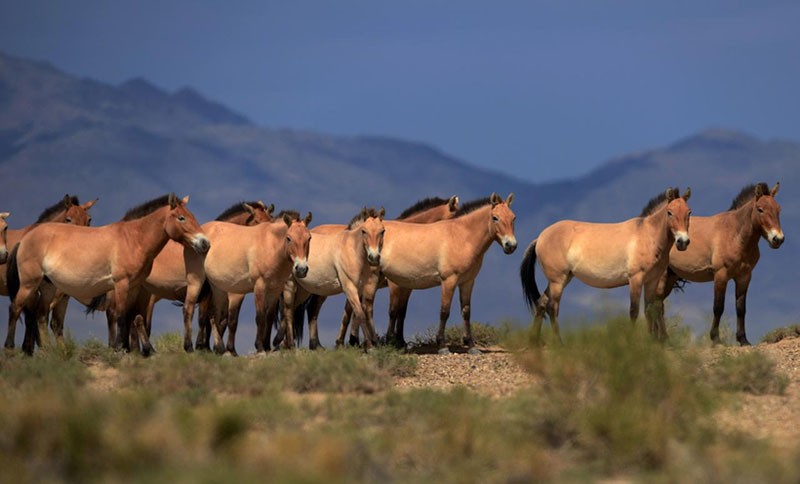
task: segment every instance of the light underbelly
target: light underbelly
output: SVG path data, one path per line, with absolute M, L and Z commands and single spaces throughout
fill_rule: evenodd
M 401 270 L 391 266 L 384 269 L 382 266 L 382 271 L 385 276 L 394 283 L 402 287 L 412 289 L 425 289 L 441 285 L 441 278 L 438 271 L 431 270 L 413 269 Z
M 591 259 L 583 257 L 581 258 L 575 258 L 571 261 L 572 265 L 572 272 L 574 276 L 584 283 L 591 286 L 601 288 L 612 288 L 622 286 L 628 284 L 629 279 L 629 275 L 626 258 L 622 257 L 616 257 L 605 260 Z
M 315 270 L 313 266 L 309 265 L 309 272 L 305 278 L 295 280 L 302 288 L 311 293 L 323 296 L 330 296 L 342 293 L 342 287 L 335 271 L 325 271 Z
M 100 277 L 88 278 L 83 278 L 78 275 L 59 273 L 47 274 L 48 279 L 61 291 L 77 299 L 87 300 L 106 293 L 114 288 L 113 279 L 110 274 Z

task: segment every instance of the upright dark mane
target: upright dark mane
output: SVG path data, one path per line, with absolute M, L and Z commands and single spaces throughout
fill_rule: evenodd
M 490 204 L 490 197 L 478 199 L 466 203 L 461 206 L 456 212 L 452 218 L 457 218 L 466 214 L 470 213 L 479 209 L 486 205 Z
M 763 193 L 768 194 L 770 190 L 767 184 L 761 181 L 760 183 L 748 185 L 742 188 L 740 192 L 733 200 L 729 211 L 736 210 L 744 205 L 755 197 L 756 188 L 760 186 Z
M 642 211 L 639 217 L 643 218 L 653 214 L 656 210 L 658 208 L 667 201 L 667 192 L 663 192 L 657 196 L 653 197 L 645 206 Z M 675 198 L 679 197 L 679 189 L 680 188 L 676 187 L 672 189 Z
M 230 219 L 236 216 L 247 212 L 243 205 L 246 204 L 252 207 L 256 207 L 260 205 L 258 201 L 241 201 L 234 204 L 228 208 L 218 216 L 215 220 L 218 221 L 225 221 Z
M 361 223 L 362 223 L 371 217 L 379 217 L 379 212 L 373 208 L 363 207 L 361 211 L 352 218 L 347 227 L 348 231 Z
M 279 212 L 275 218 L 275 220 L 282 220 L 284 216 L 285 215 L 289 215 L 290 218 L 294 221 L 299 221 L 300 219 L 300 213 L 294 210 L 283 210 Z
M 398 220 L 405 219 L 413 215 L 432 208 L 441 206 L 450 202 L 448 200 L 437 197 L 431 197 L 420 200 L 410 207 L 404 210 L 397 219 Z
M 140 205 L 129 210 L 121 220 L 122 221 L 131 221 L 143 217 L 168 204 L 170 194 L 167 194 L 152 200 L 145 202 Z
M 80 203 L 77 196 L 73 196 L 67 195 L 65 198 L 56 203 L 42 211 L 37 220 L 36 223 L 43 223 L 48 221 L 54 216 L 58 213 L 64 211 L 68 208 L 65 204 L 65 200 L 69 199 L 72 205 L 79 205 Z

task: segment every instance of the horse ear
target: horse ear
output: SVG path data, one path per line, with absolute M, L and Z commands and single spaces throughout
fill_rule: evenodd
M 168 202 L 170 206 L 171 210 L 175 208 L 177 204 L 177 198 L 175 194 L 171 192 L 168 196 Z
M 308 227 L 312 220 L 312 214 L 313 213 L 309 212 L 308 213 L 304 220 L 303 220 L 306 226 Z
M 501 200 L 499 196 L 494 192 L 493 192 L 490 197 L 490 201 L 493 207 L 499 203 L 501 202 Z
M 255 209 L 250 205 L 244 202 L 242 202 L 241 206 L 242 204 L 243 209 L 251 215 L 255 215 Z
M 668 202 L 671 201 L 675 199 L 675 193 L 673 189 L 671 187 L 666 190 L 665 195 Z
M 453 212 L 457 211 L 459 203 L 459 199 L 457 195 L 453 195 L 449 200 L 448 203 L 448 207 L 451 212 Z
M 94 200 L 87 202 L 82 205 L 82 207 L 84 210 L 88 210 L 96 204 L 96 203 L 99 199 L 99 197 Z
M 265 207 L 265 212 L 266 210 L 267 214 L 271 216 L 275 209 L 275 208 L 274 204 L 270 204 L 270 206 L 269 207 Z M 261 202 L 262 204 L 263 206 L 263 202 Z
M 1 212 L 0 215 L 0 219 L 6 219 L 9 215 L 10 217 L 10 212 Z
M 291 227 L 293 221 L 292 217 L 288 214 L 284 213 L 283 218 L 284 223 L 288 226 Z
M 765 185 L 761 183 L 757 183 L 755 189 L 755 198 L 757 199 L 764 195 L 765 193 Z
M 379 212 L 378 213 L 378 217 L 380 221 L 384 220 L 385 214 L 385 208 L 383 207 L 382 206 Z
M 514 196 L 513 192 L 511 192 L 508 196 L 505 202 L 508 206 L 511 206 L 512 202 L 513 202 Z
M 770 191 L 770 194 L 773 198 L 778 193 L 780 186 L 780 182 L 776 182 L 776 183 L 772 188 Z
M 189 195 L 187 195 L 181 199 L 182 204 L 187 205 L 189 201 Z
M 67 209 L 73 205 L 72 200 L 72 196 L 71 198 L 69 194 L 65 194 L 65 195 L 62 202 Z
M 691 189 L 692 188 L 688 187 L 687 188 L 682 196 L 683 200 L 687 202 L 691 195 Z

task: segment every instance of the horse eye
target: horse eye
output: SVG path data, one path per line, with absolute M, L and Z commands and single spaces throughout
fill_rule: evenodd
M 181 215 L 177 217 L 178 221 L 182 223 L 184 223 L 186 219 L 184 218 L 186 217 Z
M 291 237 L 287 236 L 286 239 L 287 242 L 290 243 L 291 243 L 292 240 Z
M 761 207 L 757 207 L 757 211 L 760 213 L 763 213 L 763 209 Z
M 66 219 L 66 223 L 71 224 L 73 221 L 71 217 L 67 217 Z
M 495 216 L 492 217 L 492 218 L 494 222 L 499 222 L 499 217 Z
M 672 217 L 673 215 L 672 211 L 669 211 L 668 209 L 667 213 L 669 217 Z

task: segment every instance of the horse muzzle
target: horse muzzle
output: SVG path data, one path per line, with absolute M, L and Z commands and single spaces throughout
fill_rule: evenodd
M 294 264 L 293 271 L 295 277 L 299 279 L 305 278 L 308 273 L 308 265 L 306 260 L 296 260 Z
M 514 239 L 504 237 L 502 240 L 502 247 L 505 254 L 511 254 L 516 250 L 517 246 L 517 241 Z
M 199 254 L 206 254 L 209 250 L 211 245 L 209 240 L 203 235 L 197 235 L 192 240 L 192 248 Z
M 378 266 L 380 263 L 381 255 L 380 257 L 380 252 L 372 250 L 368 250 L 367 253 L 367 261 L 370 266 Z
M 5 247 L 0 250 L 0 264 L 4 264 L 7 262 L 8 258 L 8 251 L 6 247 Z
M 690 243 L 690 239 L 688 235 L 684 232 L 680 232 L 675 235 L 675 244 L 676 248 L 680 251 L 685 251 Z
M 773 249 L 779 248 L 783 243 L 785 239 L 784 234 L 775 232 L 770 232 L 770 233 L 767 239 L 770 247 Z

